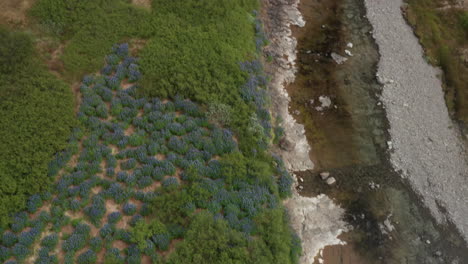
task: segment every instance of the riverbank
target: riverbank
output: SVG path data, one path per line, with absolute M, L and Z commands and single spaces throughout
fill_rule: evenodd
M 402 176 L 408 179 L 412 186 L 423 198 L 425 204 L 440 223 L 453 222 L 467 242 L 468 240 L 468 206 L 468 178 L 468 168 L 465 151 L 458 131 L 450 119 L 444 100 L 441 81 L 437 77 L 439 72 L 424 60 L 422 50 L 413 32 L 403 18 L 401 11 L 402 1 L 365 0 L 368 18 L 374 28 L 373 35 L 378 45 L 381 57 L 378 67 L 378 77 L 384 85 L 382 93 L 382 101 L 386 107 L 387 115 L 390 125 L 391 145 L 393 149 L 390 156 L 394 168 L 402 173 Z
M 290 172 L 311 170 L 314 166 L 309 156 L 310 148 L 305 133 L 304 126 L 296 122 L 289 112 L 290 104 L 290 98 L 284 86 L 294 81 L 297 70 L 296 63 L 296 49 L 297 41 L 292 35 L 291 26 L 303 27 L 306 23 L 298 9 L 299 1 L 273 0 L 263 0 L 262 5 L 262 14 L 263 22 L 270 44 L 265 50 L 266 56 L 272 61 L 266 64 L 266 71 L 272 78 L 269 85 L 269 90 L 272 100 L 271 111 L 276 119 L 280 121 L 280 125 L 284 128 L 285 134 L 279 147 L 273 150 L 277 154 L 283 158 L 286 166 Z M 343 243 L 338 237 L 341 233 L 347 231 L 347 225 L 342 219 L 345 211 L 324 194 L 313 197 L 302 197 L 296 190 L 299 182 L 296 176 L 292 197 L 284 203 L 288 210 L 292 227 L 301 239 L 303 252 L 300 262 L 310 264 L 321 249 L 328 245 Z

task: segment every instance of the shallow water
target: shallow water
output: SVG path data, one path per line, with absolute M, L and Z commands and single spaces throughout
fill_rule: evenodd
M 307 23 L 306 27 L 293 29 L 298 41 L 298 60 L 299 72 L 294 83 L 287 88 L 292 100 L 291 111 L 301 124 L 305 125 L 307 137 L 312 147 L 311 157 L 316 165 L 315 170 L 295 174 L 304 180 L 300 193 L 308 197 L 322 193 L 330 195 L 347 209 L 347 220 L 355 229 L 343 237 L 349 244 L 348 249 L 335 251 L 335 255 L 325 254 L 326 263 L 468 263 L 468 253 L 467 246 L 452 226 L 438 226 L 422 204 L 420 199 L 392 168 L 388 161 L 388 122 L 385 117 L 385 112 L 378 99 L 381 88 L 375 78 L 376 67 L 379 57 L 377 47 L 369 33 L 372 29 L 365 17 L 365 10 L 361 0 L 338 0 L 332 1 L 302 0 L 300 8 Z M 337 184 L 331 187 L 325 184 L 318 175 L 322 171 L 329 171 L 337 180 Z M 332 106 L 318 112 L 319 96 L 328 96 L 332 102 Z M 348 58 L 343 65 L 338 65 L 329 57 L 332 51 Z M 351 52 L 352 56 L 345 56 L 345 48 Z

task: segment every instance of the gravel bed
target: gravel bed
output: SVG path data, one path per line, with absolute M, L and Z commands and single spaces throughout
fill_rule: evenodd
M 458 130 L 449 117 L 440 80 L 437 76 L 441 72 L 427 63 L 423 58 L 423 51 L 411 28 L 404 19 L 401 12 L 402 0 L 365 0 L 368 18 L 374 29 L 372 33 L 378 45 L 381 57 L 378 66 L 378 79 L 383 85 L 382 100 L 386 109 L 390 126 L 391 144 L 391 161 L 395 169 L 401 172 L 402 177 L 407 178 L 415 191 L 422 196 L 425 203 L 439 223 L 450 221 L 454 223 L 466 241 L 468 241 L 468 168 L 465 150 Z

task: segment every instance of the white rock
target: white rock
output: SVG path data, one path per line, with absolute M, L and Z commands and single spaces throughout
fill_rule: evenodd
M 332 185 L 336 183 L 336 179 L 334 177 L 330 177 L 326 179 L 326 182 L 328 185 Z
M 347 44 L 348 49 L 349 48 L 353 48 L 353 43 L 349 42 Z
M 328 197 L 322 194 L 314 198 L 304 197 L 293 194 L 292 198 L 287 200 L 285 205 L 289 212 L 292 227 L 301 239 L 303 249 L 305 249 L 301 258 L 300 263 L 313 263 L 315 258 L 321 249 L 328 245 L 333 245 L 342 244 L 342 242 L 338 237 L 342 232 L 346 232 L 348 228 L 347 224 L 342 220 L 345 211 L 337 205 Z
M 331 103 L 332 103 L 330 98 L 327 96 L 319 96 L 319 100 L 321 104 L 322 109 L 323 108 L 327 108 L 330 107 Z
M 330 173 L 328 172 L 322 172 L 321 171 L 320 176 L 322 180 L 326 180 L 330 175 Z
M 393 145 L 392 141 L 387 141 L 388 149 L 391 150 L 393 149 Z
M 338 54 L 333 52 L 332 54 L 331 52 L 331 56 L 334 61 L 338 64 L 342 64 L 348 60 L 347 58 Z
M 304 182 L 304 179 L 301 177 L 298 179 L 302 182 Z
M 351 53 L 352 52 L 346 49 L 345 52 L 345 54 L 351 57 L 352 56 L 354 55 Z
M 325 262 L 324 261 L 322 258 L 318 258 L 318 262 L 321 264 Z
M 430 240 L 426 240 L 426 242 L 425 240 L 426 244 L 431 244 Z

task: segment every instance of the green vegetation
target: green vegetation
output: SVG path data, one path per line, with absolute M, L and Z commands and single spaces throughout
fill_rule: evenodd
M 460 23 L 468 37 L 468 11 L 465 11 L 460 14 Z
M 410 24 L 415 28 L 415 32 L 425 50 L 429 62 L 441 67 L 444 73 L 444 79 L 447 105 L 450 111 L 455 114 L 455 118 L 465 123 L 468 123 L 468 91 L 466 83 L 468 82 L 468 68 L 462 56 L 462 49 L 466 49 L 468 42 L 468 12 L 451 7 L 441 9 L 440 7 L 448 4 L 447 1 L 437 0 L 407 0 L 408 5 L 407 12 L 407 18 Z
M 259 22 L 251 12 L 258 6 L 257 0 L 215 0 L 153 1 L 151 10 L 138 8 L 122 0 L 91 0 L 83 1 L 39 0 L 32 9 L 31 13 L 46 31 L 66 44 L 61 58 L 64 63 L 64 75 L 71 82 L 87 72 L 93 72 L 97 70 L 105 53 L 112 43 L 133 38 L 143 39 L 148 41 L 139 55 L 141 59 L 140 65 L 143 74 L 142 87 L 139 91 L 140 96 L 165 98 L 180 95 L 203 104 L 223 104 L 233 109 L 232 116 L 228 117 L 229 123 L 225 125 L 235 131 L 238 136 L 241 150 L 248 156 L 264 149 L 269 136 L 256 130 L 248 129 L 263 119 L 262 114 L 256 113 L 257 107 L 243 97 L 242 86 L 249 79 L 249 73 L 240 67 L 240 63 L 249 60 L 256 60 L 256 53 L 266 42 Z M 255 87 L 264 85 L 263 80 L 253 80 Z
M 0 187 L 0 226 L 4 227 L 9 220 L 9 214 L 25 207 L 26 198 L 30 195 L 47 189 L 52 180 L 47 175 L 48 164 L 54 154 L 65 148 L 71 131 L 71 127 L 75 125 L 73 115 L 73 99 L 70 88 L 48 72 L 38 59 L 35 53 L 30 37 L 22 33 L 8 31 L 0 28 L 0 122 L 2 126 L 0 132 L 0 179 L 2 183 Z
M 102 64 L 102 59 L 112 45 L 120 40 L 133 37 L 139 37 L 142 26 L 144 22 L 150 20 L 148 16 L 149 12 L 145 10 L 137 8 L 125 1 L 121 0 L 95 0 L 75 1 L 53 0 L 38 0 L 30 11 L 31 16 L 36 18 L 41 26 L 42 30 L 66 44 L 63 54 L 61 58 L 64 63 L 63 73 L 67 79 L 74 81 L 79 80 L 85 73 L 94 72 L 99 69 Z
M 7 125 L 0 136 L 9 139 L 0 151 L 1 159 L 2 198 L 9 216 L 17 208 L 27 209 L 13 215 L 8 230 L 3 232 L 0 247 L 0 261 L 22 261 L 33 255 L 36 263 L 141 263 L 144 257 L 157 263 L 297 263 L 301 245 L 291 231 L 281 200 L 291 194 L 292 180 L 281 160 L 267 152 L 273 136 L 281 137 L 280 129 L 273 134 L 266 90 L 267 78 L 263 74 L 259 51 L 267 42 L 254 10 L 259 3 L 255 0 L 187 0 L 173 1 L 153 0 L 151 9 L 138 8 L 126 0 L 38 0 L 30 11 L 31 19 L 40 26 L 33 29 L 37 36 L 52 38 L 63 45 L 61 77 L 70 84 L 78 81 L 85 73 L 98 72 L 84 77 L 80 86 L 81 102 L 77 115 L 80 125 L 69 135 L 74 124 L 72 98 L 70 88 L 45 71 L 34 54 L 33 44 L 26 35 L 6 32 L 0 43 L 0 51 L 6 54 L 21 49 L 21 55 L 1 56 L 2 123 Z M 146 44 L 138 51 L 139 59 L 132 57 L 137 51 L 133 45 L 111 45 L 115 42 L 136 40 Z M 7 214 L 3 214 L 3 223 L 7 223 Z M 104 57 L 106 64 L 99 72 Z M 112 55 L 105 55 L 112 46 Z
M 85 76 L 80 87 L 82 98 L 77 116 L 85 130 L 75 129 L 70 140 L 69 147 L 50 163 L 48 175 L 56 180 L 50 192 L 31 195 L 27 202 L 27 211 L 16 213 L 8 231 L 3 232 L 0 249 L 0 261 L 13 259 L 21 263 L 32 255 L 36 263 L 98 263 L 141 263 L 143 256 L 159 263 L 296 263 L 300 252 L 300 245 L 292 234 L 280 199 L 290 194 L 292 180 L 280 160 L 260 152 L 255 158 L 247 157 L 241 153 L 230 131 L 212 124 L 198 105 L 180 97 L 164 102 L 156 98 L 137 98 L 137 81 L 140 76 L 136 58 L 128 56 L 128 44 L 113 46 L 113 54 L 106 57 L 107 65 L 101 70 L 102 74 Z M 72 159 L 76 161 L 68 170 L 60 170 Z M 41 245 L 42 249 L 34 251 L 35 245 Z M 50 234 L 41 238 L 43 233 Z M 98 260 L 100 254 L 104 259 Z

